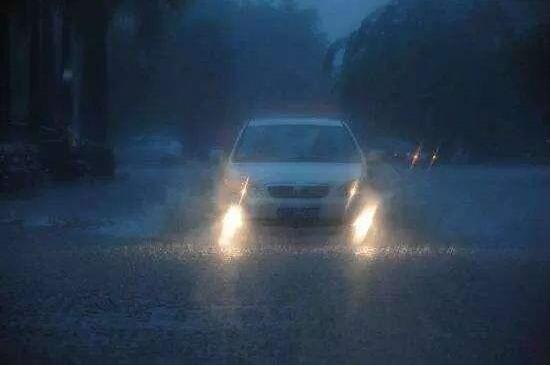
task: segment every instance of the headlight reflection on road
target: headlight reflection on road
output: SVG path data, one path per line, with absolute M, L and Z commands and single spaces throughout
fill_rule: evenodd
M 226 249 L 231 248 L 237 234 L 242 228 L 244 224 L 243 213 L 241 206 L 237 205 L 231 205 L 226 212 L 222 220 L 222 227 L 219 239 L 219 244 L 222 249 Z
M 367 246 L 360 246 L 354 250 L 354 254 L 358 257 L 368 258 L 369 259 L 373 258 L 377 255 L 378 251 L 378 249 L 373 247 Z
M 373 205 L 367 206 L 362 210 L 358 216 L 354 221 L 352 225 L 353 235 L 353 241 L 356 245 L 362 243 L 365 239 L 369 231 L 373 224 L 373 220 L 377 210 L 378 205 L 374 204 Z
M 238 240 L 238 235 L 243 228 L 244 224 L 244 211 L 242 207 L 242 204 L 248 192 L 249 181 L 249 177 L 245 177 L 240 184 L 239 196 L 239 200 L 235 203 L 229 206 L 224 215 L 221 224 L 221 230 L 218 242 L 220 249 L 226 254 L 230 254 L 234 255 L 240 253 L 239 243 L 235 242 Z

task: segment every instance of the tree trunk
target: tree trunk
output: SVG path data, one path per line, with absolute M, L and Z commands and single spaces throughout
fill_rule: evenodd
M 112 176 L 114 172 L 114 159 L 112 150 L 107 146 L 108 118 L 108 107 L 107 52 L 107 35 L 109 19 L 107 1 L 96 1 L 92 2 L 83 2 L 84 6 L 80 10 L 87 10 L 86 18 L 80 26 L 81 56 L 81 64 L 80 101 L 79 112 L 81 123 L 81 137 L 85 142 L 86 146 L 83 152 L 87 161 L 90 174 L 97 176 Z
M 56 4 L 52 1 L 42 1 L 42 14 L 41 45 L 42 60 L 40 90 L 40 115 L 43 122 L 43 127 L 52 128 L 56 127 L 55 118 L 56 92 L 57 92 L 55 56 L 54 27 L 54 14 L 53 9 Z
M 29 58 L 29 124 L 31 137 L 36 142 L 38 142 L 40 134 L 41 118 L 40 114 L 41 104 L 41 48 L 41 28 L 42 6 L 42 0 L 37 0 L 29 5 L 30 13 L 30 35 Z
M 104 1 L 94 2 L 94 10 L 90 16 L 95 21 L 87 26 L 81 34 L 82 48 L 82 69 L 81 96 L 80 111 L 82 123 L 82 137 L 94 144 L 102 146 L 106 143 L 108 119 L 107 108 L 108 101 L 107 94 L 107 27 L 108 23 Z
M 0 80 L 0 141 L 7 139 L 9 127 L 10 109 L 11 98 L 10 97 L 10 36 L 10 25 L 8 13 L 0 10 Z
M 41 150 L 44 164 L 56 177 L 62 170 L 66 160 L 60 152 L 64 142 L 63 130 L 59 129 L 55 120 L 56 100 L 58 88 L 56 77 L 56 53 L 54 37 L 55 37 L 54 8 L 57 4 L 53 1 L 49 1 L 42 0 L 40 6 L 41 6 L 40 33 L 40 59 L 39 92 L 39 116 L 40 120 L 39 133 Z
M 73 109 L 71 87 L 73 80 L 73 63 L 72 40 L 72 33 L 73 27 L 67 6 L 66 4 L 62 9 L 61 44 L 61 49 L 60 82 L 58 98 L 58 106 L 57 115 L 66 129 L 72 123 Z
M 40 134 L 46 129 L 55 127 L 55 111 L 57 90 L 58 84 L 57 79 L 59 76 L 56 67 L 56 52 L 54 39 L 55 35 L 54 29 L 55 25 L 54 20 L 54 8 L 56 5 L 53 1 L 41 0 L 35 0 L 30 6 L 31 28 L 30 35 L 29 90 L 29 114 L 31 133 L 37 142 L 40 140 Z

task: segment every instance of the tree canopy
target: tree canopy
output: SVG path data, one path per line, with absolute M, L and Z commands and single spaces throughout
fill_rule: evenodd
M 442 144 L 444 150 L 450 152 L 457 147 L 467 148 L 473 155 L 483 157 L 497 157 L 516 156 L 520 154 L 546 156 L 548 147 L 549 122 L 548 115 L 548 63 L 549 50 L 548 27 L 548 3 L 544 1 L 532 1 L 420 0 L 404 0 L 391 2 L 366 18 L 359 29 L 348 38 L 338 88 L 343 107 L 361 128 L 372 133 L 390 134 L 436 145 Z M 515 18 L 521 10 L 527 15 Z
M 324 98 L 328 81 L 323 72 L 321 63 L 328 43 L 319 29 L 316 11 L 301 9 L 292 1 L 240 1 L 214 2 L 200 1 L 191 3 L 183 12 L 166 7 L 157 7 L 148 11 L 151 21 L 146 30 L 135 12 L 134 2 L 124 2 L 114 19 L 112 36 L 110 77 L 115 121 L 123 132 L 134 126 L 166 127 L 167 122 L 180 130 L 184 139 L 201 140 L 204 146 L 214 143 L 221 143 L 234 136 L 225 130 L 240 125 L 243 119 L 253 114 L 279 110 L 291 104 L 311 103 Z M 194 150 L 201 147 L 188 145 Z

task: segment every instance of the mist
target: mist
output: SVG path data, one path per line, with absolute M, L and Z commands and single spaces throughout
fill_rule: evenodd
M 62 144 L 52 149 L 65 154 L 51 161 L 68 159 L 68 140 L 89 141 L 108 149 L 130 136 L 162 130 L 181 140 L 186 154 L 204 156 L 212 146 L 229 146 L 237 129 L 249 118 L 273 114 L 314 114 L 338 116 L 350 120 L 355 132 L 401 139 L 443 148 L 450 157 L 463 150 L 475 159 L 528 157 L 545 160 L 547 127 L 546 86 L 538 82 L 547 76 L 546 61 L 538 56 L 547 48 L 545 1 L 459 2 L 444 4 L 433 1 L 239 1 L 219 2 L 121 0 L 107 6 L 87 8 L 86 3 L 33 6 L 21 1 L 8 7 L 10 51 L 5 68 L 11 86 L 4 90 L 4 122 L 3 139 L 39 142 L 39 129 L 54 129 Z M 35 51 L 37 39 L 48 41 L 40 58 L 26 56 Z M 87 24 L 88 11 L 97 13 L 101 24 Z M 43 16 L 52 21 L 52 29 L 32 19 Z M 492 145 L 496 152 L 484 148 Z
M 0 360 L 5 363 L 84 364 L 549 364 L 549 0 L 4 0 L 0 2 Z

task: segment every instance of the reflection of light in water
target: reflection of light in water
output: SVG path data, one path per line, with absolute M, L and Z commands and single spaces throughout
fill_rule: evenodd
M 219 245 L 223 250 L 227 250 L 231 249 L 234 240 L 236 235 L 243 226 L 243 215 L 242 208 L 237 205 L 233 205 L 228 208 L 222 220 L 222 227 L 219 239 Z
M 355 220 L 352 225 L 353 231 L 353 242 L 357 244 L 363 242 L 367 235 L 372 225 L 375 214 L 377 210 L 377 205 L 373 205 L 364 208 Z
M 377 253 L 377 249 L 372 247 L 366 246 L 360 246 L 362 247 L 355 248 L 354 252 L 355 256 L 367 258 L 371 258 L 375 257 Z
M 411 247 L 407 245 L 401 245 L 382 247 L 375 247 L 367 245 L 362 245 L 354 248 L 354 254 L 356 257 L 367 258 L 371 259 L 376 257 L 395 258 L 404 258 L 446 256 L 454 256 L 458 254 L 458 249 L 454 246 L 442 247 L 420 246 L 415 246 Z
M 229 261 L 230 260 L 234 258 L 241 257 L 244 255 L 244 251 L 238 246 L 228 245 L 230 246 L 221 246 L 221 251 L 224 259 Z
M 240 195 L 239 200 L 237 204 L 232 204 L 227 210 L 222 220 L 222 226 L 218 242 L 220 248 L 225 256 L 234 257 L 242 255 L 241 249 L 236 245 L 237 235 L 244 225 L 243 210 L 241 205 L 247 194 L 249 182 L 248 176 L 241 184 Z

